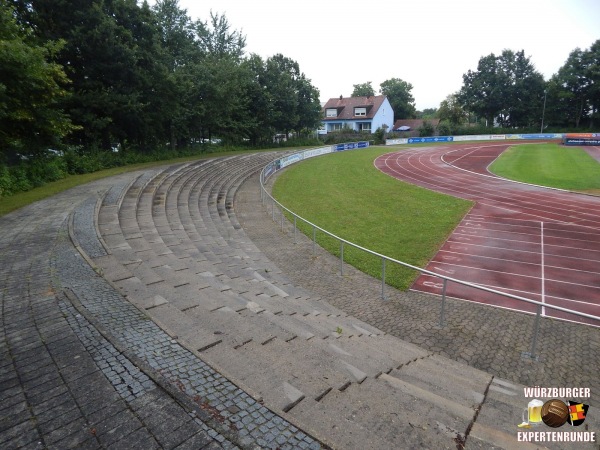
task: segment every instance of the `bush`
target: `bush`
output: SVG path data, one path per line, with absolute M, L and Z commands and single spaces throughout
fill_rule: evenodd
M 435 129 L 433 125 L 428 121 L 424 121 L 422 125 L 418 128 L 420 138 L 421 137 L 429 137 L 434 135 L 435 131 Z
M 448 121 L 443 121 L 438 124 L 437 129 L 437 134 L 440 136 L 449 136 L 454 135 L 454 131 L 451 125 Z

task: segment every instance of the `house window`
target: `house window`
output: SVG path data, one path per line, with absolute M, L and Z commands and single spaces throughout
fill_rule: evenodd
M 326 117 L 337 117 L 337 109 L 333 108 L 331 108 L 326 110 Z
M 366 116 L 366 108 L 362 107 L 358 107 L 354 109 L 354 115 L 357 116 Z
M 369 122 L 365 122 L 367 123 L 360 123 L 359 126 L 359 130 L 362 131 L 366 131 L 370 132 L 371 130 L 371 123 Z
M 332 123 L 334 124 L 330 124 L 329 132 L 330 131 L 332 131 L 341 130 L 343 127 L 341 123 Z

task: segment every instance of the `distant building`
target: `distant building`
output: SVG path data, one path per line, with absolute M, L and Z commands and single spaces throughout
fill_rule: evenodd
M 433 126 L 437 133 L 437 128 L 441 119 L 400 119 L 396 120 L 391 131 L 398 132 L 402 132 L 411 137 L 419 136 L 419 129 L 423 126 L 424 122 L 427 122 Z
M 361 131 L 373 133 L 379 128 L 385 127 L 390 131 L 393 125 L 394 112 L 386 96 L 381 95 L 379 96 L 355 97 L 344 98 L 341 96 L 338 98 L 331 98 L 323 107 L 323 114 L 322 125 L 319 131 L 322 135 L 330 132 L 347 128 L 357 131 Z

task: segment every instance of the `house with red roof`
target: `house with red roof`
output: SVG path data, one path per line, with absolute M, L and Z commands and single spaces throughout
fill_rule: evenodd
M 355 131 L 360 131 L 373 133 L 379 128 L 385 128 L 391 131 L 394 121 L 394 113 L 390 103 L 386 96 L 381 95 L 377 96 L 369 96 L 344 98 L 342 97 L 329 99 L 323 108 L 323 113 L 322 126 L 319 133 L 325 134 L 345 128 L 349 128 Z

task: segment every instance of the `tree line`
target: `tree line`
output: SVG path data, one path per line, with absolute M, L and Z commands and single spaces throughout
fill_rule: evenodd
M 216 141 L 257 145 L 271 142 L 275 133 L 299 133 L 317 128 L 321 116 L 318 90 L 302 72 L 297 62 L 281 54 L 264 59 L 257 54 L 245 54 L 246 36 L 233 28 L 224 15 L 214 14 L 207 20 L 192 20 L 176 0 L 159 0 L 151 8 L 145 0 L 141 5 L 135 0 L 0 0 L 0 164 L 10 165 L 23 155 L 35 156 L 49 149 L 76 148 L 83 150 L 148 152 L 157 147 L 182 148 L 194 143 Z
M 600 117 L 600 39 L 583 51 L 578 48 L 572 51 L 563 66 L 547 81 L 536 69 L 523 50 L 517 52 L 506 49 L 499 55 L 491 54 L 481 57 L 476 70 L 469 70 L 463 76 L 463 85 L 459 91 L 449 95 L 440 104 L 439 108 L 421 111 L 416 111 L 411 84 L 398 78 L 387 80 L 380 84 L 380 93 L 388 96 L 395 113 L 395 119 L 440 118 L 440 134 L 451 134 L 460 128 L 461 133 L 469 133 L 464 126 L 470 122 L 481 124 L 483 128 L 499 127 L 509 129 L 541 129 L 543 120 L 544 129 L 549 127 L 558 130 L 589 128 L 596 126 Z M 355 84 L 352 96 L 363 96 L 376 95 L 371 82 Z

